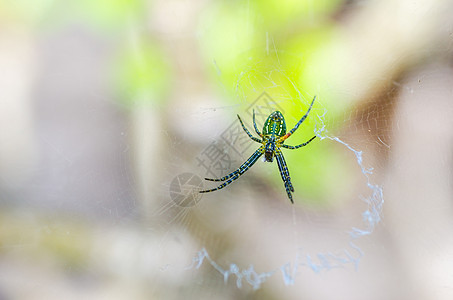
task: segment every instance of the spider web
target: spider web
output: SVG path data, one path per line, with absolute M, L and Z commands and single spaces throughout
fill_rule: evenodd
M 296 186 L 300 179 L 292 176 L 295 189 L 296 205 L 289 204 L 276 164 L 257 162 L 244 176 L 220 191 L 201 195 L 196 193 L 199 189 L 217 186 L 202 180 L 203 177 L 219 178 L 233 171 L 255 151 L 258 145 L 249 139 L 235 118 L 196 156 L 194 163 L 199 168 L 196 174 L 184 173 L 176 181 L 193 182 L 185 185 L 186 191 L 177 190 L 180 196 L 192 205 L 181 204 L 174 199 L 156 211 L 156 216 L 169 216 L 168 223 L 190 229 L 196 223 L 202 223 L 193 234 L 198 237 L 202 246 L 185 270 L 211 269 L 217 271 L 224 283 L 233 282 L 239 289 L 246 285 L 256 290 L 271 278 L 282 281 L 285 285 L 294 285 L 297 279 L 308 271 L 316 273 L 333 269 L 357 269 L 365 254 L 359 245 L 362 238 L 372 234 L 381 219 L 384 197 L 383 186 L 375 179 L 375 167 L 367 161 L 366 149 L 361 148 L 335 132 L 334 123 L 323 103 L 322 97 L 318 97 L 309 117 L 286 144 L 298 144 L 314 134 L 318 141 L 296 151 L 294 155 L 286 158 L 290 174 L 293 168 L 291 161 L 316 152 L 313 148 L 320 147 L 335 148 L 343 159 L 347 159 L 349 163 L 329 181 L 323 181 L 324 189 L 334 189 L 326 195 L 318 194 L 319 198 L 335 195 L 335 199 L 316 200 L 317 194 L 304 195 L 304 187 Z M 288 54 L 271 51 L 277 63 L 263 72 L 263 65 L 270 62 L 258 59 L 238 75 L 236 85 L 237 106 L 213 108 L 209 111 L 234 109 L 242 118 L 249 130 L 253 132 L 252 114 L 255 109 L 259 130 L 271 111 L 280 110 L 285 114 L 288 130 L 292 128 L 300 116 L 306 112 L 313 95 L 301 92 L 278 62 Z M 226 232 L 236 236 L 231 243 L 237 243 L 219 257 L 211 255 L 218 251 L 218 245 L 213 245 L 210 236 L 205 230 L 218 238 Z M 336 211 L 336 201 L 357 207 L 352 213 Z M 370 114 L 367 118 L 367 130 L 376 119 Z M 315 177 L 323 176 L 326 170 L 317 171 L 315 167 L 309 169 L 317 173 Z M 265 186 L 270 179 L 275 191 L 269 192 Z M 297 112 L 295 118 L 289 113 L 294 107 Z M 343 171 L 353 173 L 348 176 L 340 175 Z M 345 189 L 340 185 L 352 186 L 351 190 Z M 267 261 L 263 260 L 263 256 L 273 257 Z M 284 151 L 285 157 L 291 150 Z
M 37 298 L 126 298 L 131 299 L 176 298 L 210 299 L 214 298 L 301 299 L 331 299 L 341 294 L 352 299 L 452 299 L 452 155 L 452 37 L 451 10 L 434 3 L 403 1 L 375 10 L 380 1 L 347 1 L 341 10 L 319 15 L 314 11 L 297 11 L 293 23 L 287 23 L 287 13 L 262 11 L 251 1 L 234 2 L 208 2 L 166 1 L 138 12 L 153 11 L 146 22 L 133 16 L 124 36 L 115 30 L 105 34 L 91 28 L 86 19 L 65 5 L 51 11 L 66 24 L 40 26 L 32 22 L 14 27 L 15 11 L 8 11 L 0 58 L 2 69 L 2 113 L 0 186 L 2 199 L 0 275 L 0 298 L 14 299 Z M 351 26 L 353 35 L 361 24 L 375 28 L 387 39 L 377 38 L 369 28 L 357 43 L 359 54 L 329 76 L 340 78 L 359 61 L 386 65 L 379 78 L 367 78 L 367 83 L 353 74 L 345 88 L 307 68 L 297 68 L 306 62 L 301 45 L 281 51 L 278 40 L 293 40 L 317 30 L 317 18 L 336 18 L 335 27 Z M 287 143 L 295 146 L 317 135 L 312 144 L 297 150 L 282 149 L 295 187 L 294 205 L 289 202 L 276 163 L 258 162 L 239 179 L 221 191 L 200 195 L 197 190 L 217 186 L 202 177 L 219 177 L 233 171 L 251 155 L 258 145 L 248 139 L 235 116 L 239 113 L 252 134 L 252 112 L 255 108 L 259 129 L 270 112 L 277 109 L 283 112 L 290 129 L 306 111 L 314 95 L 318 97 L 308 118 Z M 109 78 L 112 63 L 125 44 L 135 50 L 131 72 L 140 79 L 124 81 L 125 96 L 121 97 Z M 336 22 L 362 8 L 385 15 L 376 21 L 350 24 Z M 269 22 L 277 18 L 286 25 L 277 31 L 270 22 L 270 34 L 253 32 L 264 14 Z M 191 27 L 204 9 L 213 23 L 222 26 Z M 222 46 L 223 53 L 207 46 L 208 52 L 190 50 L 209 40 Z M 379 44 L 389 46 L 388 52 L 360 60 Z M 179 74 L 166 74 L 164 56 L 176 64 Z M 114 6 L 99 2 L 95 8 L 101 12 Z M 406 48 L 395 47 L 396 37 L 403 37 Z M 172 84 L 170 97 L 165 96 L 163 83 Z M 215 8 L 228 15 L 228 22 L 223 22 Z M 163 43 L 167 48 L 162 53 L 153 46 Z M 125 10 L 120 6 L 115 13 L 124 18 Z M 206 65 L 215 77 L 204 76 Z M 443 38 L 432 38 L 422 33 L 431 32 Z M 262 44 L 249 42 L 252 37 L 262 40 Z M 230 64 L 236 69 L 232 78 Z M 293 75 L 303 69 L 308 73 Z

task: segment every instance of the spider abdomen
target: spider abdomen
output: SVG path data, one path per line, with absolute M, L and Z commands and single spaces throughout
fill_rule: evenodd
M 271 136 L 267 141 L 265 145 L 264 153 L 266 161 L 271 162 L 273 161 L 273 157 L 275 154 L 276 145 L 275 144 L 275 136 Z

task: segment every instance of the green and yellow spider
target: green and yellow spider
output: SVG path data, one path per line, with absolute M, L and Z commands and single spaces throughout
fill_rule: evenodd
M 273 157 L 275 156 L 279 168 L 280 174 L 284 183 L 287 194 L 291 202 L 294 203 L 291 192 L 294 192 L 289 173 L 283 154 L 280 149 L 282 147 L 288 149 L 296 149 L 305 146 L 317 137 L 315 135 L 305 143 L 295 146 L 284 145 L 284 141 L 295 132 L 300 125 L 307 117 L 311 109 L 316 98 L 315 95 L 306 113 L 293 128 L 287 134 L 285 119 L 280 111 L 276 111 L 269 115 L 263 127 L 263 133 L 260 133 L 255 122 L 255 113 L 253 110 L 253 123 L 255 131 L 262 138 L 260 139 L 253 136 L 244 125 L 239 115 L 237 115 L 243 129 L 252 140 L 261 144 L 262 144 L 239 168 L 226 176 L 217 179 L 205 178 L 205 180 L 214 181 L 226 181 L 214 189 L 200 191 L 200 193 L 206 193 L 215 191 L 225 187 L 237 179 L 243 174 L 264 154 L 264 161 L 271 162 L 273 161 Z

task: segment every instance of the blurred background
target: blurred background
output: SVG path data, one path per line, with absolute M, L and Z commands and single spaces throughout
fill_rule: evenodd
M 453 299 L 453 2 L 446 0 L 423 1 L 405 0 L 242 1 L 172 0 L 0 1 L 0 299 L 362 299 Z M 299 150 L 283 150 L 295 189 L 293 206 L 288 199 L 276 164 L 257 162 L 245 175 L 223 190 L 201 195 L 196 190 L 217 186 L 203 177 L 222 177 L 240 166 L 260 145 L 249 140 L 238 124 L 237 113 L 252 132 L 252 112 L 255 108 L 259 129 L 272 110 L 283 111 L 289 129 L 305 114 L 314 96 L 318 96 L 307 120 L 285 143 L 296 146 L 317 134 L 317 139 Z

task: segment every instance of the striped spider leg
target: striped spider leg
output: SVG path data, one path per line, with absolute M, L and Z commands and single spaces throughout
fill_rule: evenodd
M 294 192 L 294 189 L 292 185 L 291 180 L 287 166 L 283 154 L 280 149 L 278 149 L 275 154 L 277 162 L 278 167 L 280 172 L 280 174 L 284 183 L 287 194 L 289 199 L 290 199 L 291 203 L 294 203 L 291 192 Z
M 205 178 L 205 180 L 214 181 L 226 181 L 214 189 L 204 190 L 200 191 L 200 193 L 206 193 L 215 191 L 223 188 L 230 184 L 237 179 L 244 173 L 261 157 L 264 152 L 264 146 L 262 146 L 252 154 L 247 161 L 242 164 L 239 168 L 228 175 L 224 177 L 217 179 Z

